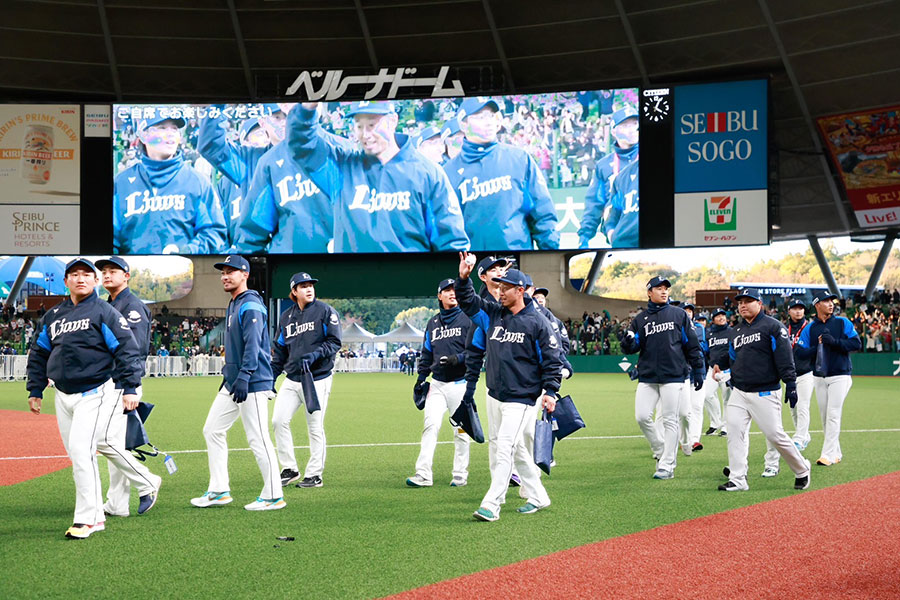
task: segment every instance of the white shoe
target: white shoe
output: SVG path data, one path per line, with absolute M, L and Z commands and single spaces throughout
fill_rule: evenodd
M 196 507 L 205 507 L 226 505 L 233 501 L 229 491 L 223 492 L 207 492 L 200 497 L 191 499 L 191 504 Z
M 681 447 L 682 451 L 685 456 L 691 456 L 692 454 L 692 446 L 689 444 L 683 444 L 685 445 L 681 445 Z
M 766 467 L 760 477 L 769 478 L 776 477 L 779 473 L 779 469 L 770 467 Z
M 427 480 L 423 477 L 417 474 L 416 474 L 406 480 L 406 485 L 410 487 L 418 488 L 425 487 L 430 487 L 434 484 L 432 482 Z
M 245 509 L 249 511 L 258 511 L 277 510 L 285 507 L 286 504 L 283 498 L 271 499 L 265 499 L 258 497 L 255 501 L 244 506 Z
M 450 485 L 452 487 L 463 487 L 467 485 L 467 480 L 461 477 L 453 477 L 451 482 Z
M 730 480 L 724 484 L 718 486 L 718 490 L 721 491 L 733 492 L 736 491 L 748 491 L 749 487 L 745 480 L 736 481 L 734 480 Z
M 131 514 L 128 512 L 121 513 L 113 511 L 109 506 L 108 502 L 103 505 L 102 509 L 105 515 L 110 516 L 127 517 Z

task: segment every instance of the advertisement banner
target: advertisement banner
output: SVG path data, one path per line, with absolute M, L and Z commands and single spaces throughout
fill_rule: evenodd
M 767 190 L 734 190 L 675 195 L 675 235 L 674 242 L 676 246 L 715 246 L 761 244 L 767 244 Z
M 111 109 L 110 105 L 84 105 L 84 137 L 105 137 L 107 138 L 111 136 Z
M 818 118 L 818 125 L 835 168 L 840 175 L 848 198 L 853 208 L 860 226 L 868 228 L 900 224 L 900 120 L 900 106 L 886 108 Z
M 13 205 L 0 203 L 0 254 L 78 254 L 80 239 L 80 207 L 76 205 Z
M 80 107 L 75 105 L 0 105 L 0 204 L 78 204 L 80 197 Z

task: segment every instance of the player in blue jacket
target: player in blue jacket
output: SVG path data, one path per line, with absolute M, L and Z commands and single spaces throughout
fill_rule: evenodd
M 473 324 L 457 304 L 454 287 L 455 279 L 446 279 L 439 283 L 437 295 L 440 311 L 426 323 L 421 357 L 417 367 L 418 376 L 416 388 L 421 389 L 430 373 L 432 379 L 425 399 L 424 412 L 424 427 L 414 475 L 405 481 L 409 487 L 429 487 L 433 485 L 433 459 L 442 418 L 446 413 L 453 414 L 462 402 L 466 387 L 464 378 L 466 370 L 466 344 Z M 454 428 L 454 458 L 451 483 L 452 488 L 467 485 L 470 437 L 459 428 Z
M 183 118 L 157 118 L 141 120 L 137 132 L 143 147 L 140 162 L 118 174 L 115 179 L 113 205 L 114 253 L 119 254 L 209 254 L 223 251 L 226 247 L 227 229 L 221 203 L 209 180 L 198 173 L 185 161 L 179 146 L 182 139 L 181 130 L 185 124 Z
M 556 211 L 544 177 L 536 162 L 523 149 L 497 141 L 500 124 L 499 106 L 494 100 L 481 97 L 464 99 L 458 115 L 465 137 L 461 153 L 444 164 L 444 169 L 460 201 L 468 235 L 474 250 L 506 250 L 559 249 Z
M 733 331 L 728 325 L 726 311 L 720 308 L 713 312 L 713 321 L 707 333 L 708 355 L 708 365 L 707 376 L 704 387 L 706 391 L 705 406 L 710 419 L 710 425 L 704 435 L 714 435 L 718 430 L 719 436 L 727 436 L 727 431 L 722 410 L 722 403 L 726 405 L 731 389 L 727 383 L 730 376 L 730 361 L 728 350 Z M 722 397 L 721 402 L 719 396 L 720 392 Z M 716 366 L 720 368 L 715 372 Z
M 398 117 L 391 102 L 363 102 L 352 104 L 347 113 L 353 120 L 353 133 L 361 148 L 357 150 L 338 143 L 318 123 L 316 103 L 305 103 L 293 108 L 288 117 L 288 142 L 293 156 L 323 192 L 331 199 L 334 210 L 333 252 L 378 252 L 437 251 L 467 249 L 469 245 L 458 200 L 443 171 L 413 148 L 408 136 L 396 133 Z
M 797 402 L 796 375 L 788 332 L 781 323 L 765 314 L 758 289 L 743 289 L 735 298 L 742 321 L 735 328 L 730 347 L 732 393 L 726 409 L 726 418 L 729 434 L 727 438 L 729 465 L 725 471 L 730 480 L 717 488 L 722 491 L 745 491 L 749 489 L 747 481 L 747 461 L 751 420 L 755 422 L 768 441 L 775 447 L 795 474 L 794 489 L 806 489 L 809 485 L 810 463 L 802 455 L 785 432 L 782 423 L 781 380 L 785 383 L 784 401 L 793 408 Z
M 830 293 L 814 300 L 816 317 L 797 339 L 798 355 L 804 358 L 814 359 L 813 376 L 815 390 L 824 432 L 824 443 L 817 465 L 828 466 L 841 462 L 842 454 L 839 439 L 843 404 L 852 385 L 850 352 L 861 350 L 861 341 L 851 322 L 846 317 L 834 316 L 834 301 L 838 297 Z
M 603 221 L 604 214 L 611 201 L 612 184 L 623 169 L 639 158 L 639 121 L 637 112 L 629 106 L 614 112 L 612 119 L 612 136 L 616 140 L 613 151 L 599 160 L 595 166 L 585 200 L 585 207 L 578 232 L 580 248 L 588 248 L 591 239 L 596 235 L 598 228 Z
M 242 420 L 248 443 L 256 459 L 264 480 L 262 491 L 255 501 L 244 506 L 249 511 L 277 510 L 286 507 L 283 497 L 277 458 L 268 429 L 268 400 L 274 396 L 274 381 L 271 364 L 271 349 L 267 325 L 268 319 L 264 301 L 257 291 L 248 289 L 247 283 L 250 269 L 249 261 L 238 255 L 229 255 L 225 260 L 213 265 L 220 271 L 224 290 L 231 296 L 226 315 L 225 348 L 225 361 L 222 384 L 210 408 L 203 430 L 207 446 L 210 477 L 208 489 L 202 496 L 192 499 L 190 504 L 202 508 L 224 505 L 232 502 L 227 464 L 228 458 L 227 432 L 238 418 Z
M 334 357 L 341 348 L 342 332 L 339 316 L 334 308 L 316 298 L 315 285 L 318 281 L 307 273 L 301 272 L 293 275 L 290 281 L 290 299 L 294 302 L 280 317 L 278 335 L 272 347 L 273 359 L 272 363 L 273 375 L 276 379 L 283 370 L 287 375 L 276 398 L 272 421 L 279 459 L 283 468 L 281 475 L 282 486 L 286 486 L 300 478 L 290 425 L 292 418 L 299 408 L 306 405 L 302 382 L 305 373 L 311 373 L 319 408 L 311 413 L 305 409 L 310 447 L 310 457 L 306 465 L 303 479 L 296 486 L 302 488 L 323 487 L 322 477 L 326 455 L 326 443 L 324 420 L 333 380 Z
M 688 428 L 682 431 L 681 443 L 685 452 L 689 454 L 704 449 L 700 439 L 702 431 L 704 401 L 706 394 L 706 384 L 708 343 L 706 336 L 706 318 L 696 314 L 696 309 L 693 303 L 686 303 L 682 307 L 692 321 L 692 325 L 700 346 L 703 363 L 704 385 L 698 390 L 693 387 L 689 379 L 686 383 L 685 390 L 690 408 L 688 418 Z
M 66 538 L 82 539 L 105 529 L 101 483 L 96 455 L 99 449 L 122 470 L 130 470 L 135 459 L 107 433 L 110 422 L 117 411 L 134 409 L 138 403 L 137 389 L 141 378 L 140 353 L 126 319 L 107 303 L 101 301 L 95 292 L 98 280 L 93 264 L 85 258 L 76 258 L 65 265 L 65 283 L 69 291 L 69 298 L 46 313 L 39 324 L 28 356 L 27 377 L 28 402 L 32 413 L 40 415 L 44 390 L 52 379 L 56 390 L 55 407 L 61 437 L 72 463 L 76 494 L 74 523 L 66 532 Z M 141 493 L 154 502 L 161 478 L 141 482 Z
M 639 160 L 636 160 L 623 168 L 613 182 L 611 190 L 610 210 L 602 226 L 603 231 L 612 248 L 635 248 L 639 246 L 639 184 L 640 180 L 639 169 Z
M 690 381 L 695 389 L 701 389 L 705 375 L 701 351 L 695 331 L 686 312 L 668 302 L 668 295 L 671 284 L 665 277 L 655 276 L 647 283 L 648 307 L 636 316 L 624 333 L 618 333 L 624 353 L 640 352 L 637 366 L 638 384 L 635 396 L 635 418 L 651 447 L 654 456 L 658 461 L 653 479 L 673 479 L 679 435 L 679 423 L 685 421 L 689 410 L 688 403 L 683 401 L 683 390 L 686 372 L 690 373 Z M 653 418 L 653 412 L 659 403 L 664 431 L 662 439 Z

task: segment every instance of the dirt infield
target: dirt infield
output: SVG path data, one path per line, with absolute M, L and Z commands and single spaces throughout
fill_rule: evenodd
M 900 544 L 900 471 L 874 478 L 796 495 L 576 548 L 412 590 L 391 597 L 403 599 L 470 598 L 673 598 L 698 600 L 705 598 L 900 598 L 900 570 L 897 566 Z
M 28 412 L 9 410 L 0 410 L 0 486 L 8 486 L 66 468 L 71 465 L 60 437 L 56 417 L 48 414 L 35 415 Z M 17 460 L 8 460 L 17 457 L 60 457 L 64 458 L 41 458 Z

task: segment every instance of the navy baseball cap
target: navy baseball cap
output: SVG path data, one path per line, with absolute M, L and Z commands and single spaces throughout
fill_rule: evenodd
M 65 269 L 64 274 L 67 275 L 69 271 L 79 266 L 87 267 L 89 269 L 93 272 L 96 272 L 95 266 L 91 261 L 86 258 L 82 257 L 77 257 L 67 263 Z
M 212 266 L 220 271 L 227 267 L 229 267 L 247 272 L 249 273 L 250 269 L 249 262 L 243 257 L 239 255 L 230 255 L 222 262 L 216 263 Z
M 498 103 L 494 100 L 488 97 L 470 97 L 463 101 L 457 114 L 457 120 L 462 121 L 468 116 L 478 112 L 488 106 L 493 106 L 495 112 L 499 112 L 500 108 Z
M 681 302 L 682 301 L 670 298 L 669 297 L 668 304 L 675 306 L 680 306 L 681 304 Z
M 813 303 L 815 305 L 822 301 L 827 300 L 833 300 L 838 299 L 838 295 L 831 293 L 827 293 L 820 297 L 814 298 Z
M 309 282 L 314 284 L 318 282 L 318 279 L 314 278 L 306 272 L 298 272 L 291 277 L 290 286 L 292 291 L 298 284 Z
M 458 118 L 454 117 L 445 123 L 441 131 L 441 137 L 445 139 L 456 134 L 460 132 L 461 130 L 460 124 Z
M 346 112 L 346 116 L 350 117 L 359 114 L 384 115 L 395 113 L 394 103 L 385 101 L 359 101 L 351 104 Z
M 619 125 L 626 120 L 630 118 L 638 118 L 638 113 L 634 108 L 630 106 L 626 106 L 626 107 L 617 111 L 613 113 L 612 119 L 614 127 Z
M 671 282 L 666 278 L 660 275 L 658 275 L 649 280 L 647 284 L 647 290 L 663 285 L 671 288 Z
M 419 135 L 415 138 L 414 143 L 414 147 L 418 148 L 422 142 L 441 135 L 441 130 L 435 127 L 428 127 L 423 129 Z
M 438 289 L 438 293 L 442 292 L 442 291 L 455 285 L 455 279 L 451 278 L 442 280 L 439 284 Z
M 522 276 L 525 282 L 525 287 L 530 287 L 534 286 L 533 280 L 531 276 L 526 273 L 522 272 Z
M 726 311 L 722 308 L 718 308 L 712 313 L 712 317 L 714 318 L 719 315 L 726 315 L 727 317 L 727 311 Z
M 122 258 L 118 256 L 110 256 L 109 258 L 96 261 L 95 265 L 98 270 L 102 270 L 104 267 L 109 266 L 123 270 L 126 274 L 130 272 L 130 268 L 127 262 Z
M 251 118 L 244 121 L 241 125 L 239 129 L 239 139 L 242 143 L 249 133 L 254 129 L 260 126 L 259 120 L 255 118 Z
M 752 300 L 760 301 L 762 300 L 759 291 L 753 288 L 746 288 L 741 290 L 735 297 L 735 300 L 738 301 L 744 298 L 748 298 Z
M 505 266 L 509 263 L 505 258 L 500 257 L 488 256 L 480 261 L 477 268 L 478 274 L 480 278 L 485 272 L 498 265 Z
M 546 297 L 550 294 L 548 288 L 542 287 L 537 287 L 534 291 L 533 295 L 542 294 Z
M 686 309 L 690 308 L 692 311 L 696 310 L 694 304 L 687 302 L 689 303 L 685 303 L 682 308 Z
M 527 275 L 516 269 L 509 269 L 506 274 L 500 277 L 494 277 L 492 281 L 502 282 L 521 287 L 527 287 L 529 279 Z
M 701 314 L 697 315 L 696 320 L 701 320 L 708 321 L 709 319 L 709 317 L 707 313 L 699 313 Z
M 141 132 L 150 127 L 155 126 L 170 120 L 175 122 L 180 130 L 185 127 L 186 123 L 185 119 L 181 117 L 164 116 L 157 113 L 156 117 L 142 119 L 139 123 L 138 128 L 138 132 Z
M 805 304 L 802 300 L 794 298 L 793 300 L 792 298 L 788 306 L 789 310 L 790 309 L 797 307 L 801 307 L 805 309 L 806 309 L 806 305 Z

